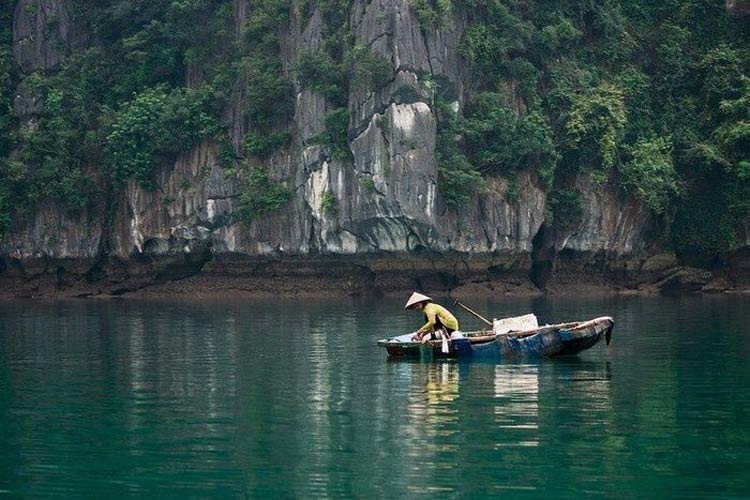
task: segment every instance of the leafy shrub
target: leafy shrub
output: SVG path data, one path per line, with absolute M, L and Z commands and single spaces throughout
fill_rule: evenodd
M 240 163 L 243 159 L 243 157 L 237 153 L 232 145 L 228 141 L 226 138 L 222 138 L 219 142 L 217 150 L 217 164 L 224 169 L 229 170 L 234 170 Z
M 373 53 L 366 47 L 360 45 L 356 45 L 347 52 L 344 62 L 344 68 L 349 77 L 350 90 L 361 91 L 371 91 L 376 90 L 384 86 L 391 78 L 393 71 L 391 63 L 382 57 Z
M 719 108 L 719 117 L 718 125 L 710 138 L 712 145 L 707 147 L 713 149 L 712 159 L 721 166 L 727 175 L 741 182 L 750 182 L 750 79 L 746 79 L 745 88 L 738 99 L 726 99 L 721 102 Z
M 327 113 L 325 120 L 326 129 L 319 141 L 331 147 L 331 154 L 334 159 L 346 160 L 351 158 L 351 150 L 349 149 L 348 130 L 350 115 L 348 108 L 342 107 Z
M 701 92 L 704 104 L 708 112 L 718 109 L 721 102 L 727 100 L 738 99 L 747 92 L 748 78 L 743 71 L 743 61 L 739 52 L 726 45 L 722 44 L 706 54 L 698 67 L 702 77 L 702 85 Z
M 737 245 L 737 228 L 750 212 L 750 186 L 746 183 L 737 183 L 720 175 L 713 175 L 712 178 L 703 178 L 704 183 L 692 185 L 692 190 L 677 206 L 672 234 L 676 249 L 683 253 L 705 256 L 724 254 L 735 249 Z
M 15 141 L 15 127 L 17 126 L 12 107 L 15 87 L 17 83 L 17 69 L 14 62 L 12 51 L 12 36 L 11 23 L 12 3 L 8 0 L 0 0 L 0 7 L 0 158 L 7 156 Z
M 551 185 L 557 158 L 551 130 L 542 114 L 536 111 L 522 115 L 505 106 L 502 95 L 495 93 L 482 93 L 477 98 L 470 115 L 465 121 L 463 129 L 469 159 L 476 168 L 484 173 L 509 174 L 514 170 L 529 168 L 537 169 L 543 182 L 547 186 Z
M 338 203 L 336 198 L 333 192 L 327 189 L 322 195 L 321 206 L 321 210 L 326 216 L 333 217 L 338 214 Z
M 551 54 L 556 54 L 563 50 L 568 49 L 574 46 L 576 42 L 580 40 L 583 34 L 570 19 L 561 16 L 554 22 L 543 27 L 536 36 L 540 45 Z
M 279 132 L 266 135 L 259 135 L 251 132 L 246 134 L 243 140 L 243 151 L 260 158 L 265 158 L 275 151 L 287 145 L 291 139 L 291 134 L 288 132 Z
M 216 136 L 221 130 L 219 123 L 207 110 L 210 100 L 210 96 L 205 89 L 170 89 L 165 86 L 157 86 L 135 96 L 133 100 L 125 104 L 115 115 L 107 136 L 105 150 L 114 180 L 119 183 L 131 178 L 135 179 L 144 187 L 153 188 L 153 172 L 159 162 L 192 148 L 202 139 Z
M 515 54 L 525 50 L 533 39 L 536 30 L 533 25 L 514 12 L 508 4 L 496 3 L 488 6 L 483 21 L 478 21 L 471 25 L 467 31 L 461 47 L 462 53 L 469 59 L 483 67 L 497 71 L 498 68 L 490 68 L 490 61 L 494 59 L 496 63 L 505 62 Z
M 245 100 L 246 100 L 246 115 L 254 127 L 266 127 L 285 122 L 288 118 L 293 109 L 293 84 L 281 74 L 280 62 L 276 61 L 271 62 L 263 58 L 244 59 L 242 66 L 244 76 L 247 81 Z
M 671 200 L 680 194 L 680 187 L 677 175 L 673 163 L 671 138 L 656 138 L 652 139 L 642 139 L 635 145 L 631 152 L 632 159 L 621 167 L 622 183 L 625 189 L 634 193 L 645 202 L 648 207 L 657 214 L 663 214 L 670 205 Z
M 289 23 L 290 2 L 283 0 L 260 0 L 255 2 L 246 22 L 242 50 L 246 55 L 239 61 L 240 73 L 246 83 L 245 92 L 246 115 L 253 127 L 265 127 L 286 122 L 293 108 L 293 85 L 282 70 L 280 51 L 281 53 L 280 31 Z
M 27 174 L 25 167 L 22 163 L 8 160 L 0 158 L 0 238 L 9 229 L 15 217 L 29 205 L 29 200 L 25 199 L 28 195 Z
M 280 209 L 286 204 L 290 197 L 291 193 L 281 184 L 270 179 L 268 173 L 263 167 L 255 165 L 251 167 L 244 177 L 242 188 L 239 199 L 240 205 L 238 214 L 240 219 L 246 222 L 250 222 L 260 216 Z
M 292 70 L 299 85 L 303 88 L 309 88 L 326 96 L 329 87 L 333 85 L 340 86 L 341 74 L 341 69 L 328 53 L 321 49 L 307 49 L 300 52 L 298 57 L 292 66 Z
M 382 57 L 371 52 L 369 48 L 360 45 L 356 45 L 347 49 L 337 60 L 326 49 L 315 49 L 302 51 L 292 66 L 292 71 L 300 87 L 309 88 L 323 95 L 332 103 L 341 107 L 346 105 L 349 90 L 364 92 L 376 90 L 385 85 L 390 79 L 392 75 L 392 68 L 391 63 Z M 333 48 L 341 49 L 338 45 Z
M 451 17 L 453 13 L 452 0 L 411 0 L 411 5 L 415 12 L 418 20 L 424 26 L 432 26 L 441 27 L 445 25 Z
M 95 105 L 91 103 L 90 81 L 70 62 L 63 67 L 58 74 L 48 77 L 36 72 L 22 82 L 26 93 L 45 102 L 38 127 L 24 130 L 19 136 L 20 144 L 18 159 L 26 166 L 23 183 L 28 193 L 24 198 L 29 206 L 41 199 L 55 199 L 71 210 L 83 208 L 97 197 L 98 190 L 90 173 L 94 162 L 100 158 L 101 132 L 97 129 Z
M 476 193 L 482 191 L 486 186 L 486 181 L 482 176 L 466 159 L 463 155 L 458 154 L 446 157 L 441 157 L 438 164 L 439 182 L 438 184 L 446 204 L 450 206 L 459 206 L 468 203 Z
M 461 151 L 458 142 L 463 127 L 459 118 L 448 106 L 438 100 L 437 102 L 440 120 L 438 124 L 438 131 L 436 141 L 436 158 L 438 170 L 438 187 L 447 205 L 455 207 L 468 203 L 475 194 L 486 188 L 486 182 L 479 171 L 471 163 Z
M 606 172 L 615 166 L 622 132 L 627 122 L 627 116 L 625 106 L 625 96 L 618 87 L 608 84 L 603 84 L 587 92 L 583 93 L 575 97 L 566 121 L 566 130 L 570 139 L 571 147 L 579 150 L 582 156 L 596 159 L 595 168 Z
M 308 88 L 323 95 L 334 105 L 342 106 L 346 105 L 347 98 L 348 82 L 342 64 L 334 60 L 329 53 L 322 49 L 303 50 L 292 67 L 292 72 L 301 88 Z
M 550 193 L 547 200 L 547 213 L 546 222 L 561 231 L 569 231 L 576 227 L 580 221 L 583 211 L 582 203 L 578 192 L 573 189 L 561 189 Z

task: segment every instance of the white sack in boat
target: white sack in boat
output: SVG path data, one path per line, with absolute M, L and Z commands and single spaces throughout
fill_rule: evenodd
M 533 314 L 526 314 L 526 315 L 501 319 L 493 319 L 493 334 L 503 334 L 512 331 L 521 331 L 532 330 L 538 328 L 538 322 L 537 317 Z

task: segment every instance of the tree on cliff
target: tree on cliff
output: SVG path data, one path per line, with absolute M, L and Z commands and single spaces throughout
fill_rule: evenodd
M 749 23 L 728 13 L 724 0 L 529 1 L 518 0 L 411 0 L 411 7 L 425 29 L 454 30 L 461 24 L 460 55 L 471 70 L 464 87 L 464 109 L 452 110 L 449 86 L 436 75 L 419 75 L 438 122 L 436 153 L 441 194 L 448 205 L 459 206 L 485 187 L 488 176 L 507 176 L 510 197 L 518 171 L 535 170 L 561 220 L 580 211 L 563 209 L 578 206 L 574 178 L 589 176 L 594 186 L 609 183 L 644 201 L 668 228 L 665 242 L 687 252 L 720 253 L 736 246 L 735 228 L 750 213 L 750 88 L 747 71 L 750 66 Z M 263 0 L 250 4 L 244 24 L 236 27 L 231 4 L 221 0 L 121 0 L 64 2 L 64 15 L 52 15 L 34 0 L 0 2 L 0 234 L 25 218 L 41 200 L 56 199 L 72 212 L 103 201 L 131 178 L 150 188 L 163 163 L 207 140 L 218 144 L 225 167 L 244 176 L 243 212 L 254 217 L 283 206 L 289 190 L 263 171 L 264 160 L 288 145 L 294 136 L 292 83 L 326 97 L 326 130 L 315 140 L 340 161 L 351 161 L 348 132 L 350 95 L 379 89 L 393 78 L 392 64 L 355 42 L 350 21 L 351 0 Z M 45 29 L 35 34 L 64 57 L 34 68 L 13 61 L 13 12 L 32 18 Z M 290 61 L 281 60 L 283 37 L 291 22 L 307 22 L 316 10 L 323 19 L 322 40 Z M 234 91 L 243 94 L 242 114 L 249 125 L 240 147 L 227 143 L 227 101 Z M 76 36 L 54 37 L 63 22 Z M 425 98 L 403 95 L 404 100 Z

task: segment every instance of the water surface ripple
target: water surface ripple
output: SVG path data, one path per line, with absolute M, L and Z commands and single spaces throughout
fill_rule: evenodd
M 611 314 L 617 319 L 613 342 L 569 359 L 480 364 L 388 362 L 374 342 L 387 334 L 413 330 L 421 321 L 417 314 L 401 311 L 401 300 L 274 301 L 25 301 L 0 304 L 0 496 L 61 497 L 149 496 L 184 498 L 415 497 L 578 497 L 582 496 L 727 498 L 748 496 L 750 480 L 750 297 L 640 298 L 591 299 L 547 298 L 475 303 L 478 308 L 500 316 L 534 311 L 543 321 L 556 322 Z

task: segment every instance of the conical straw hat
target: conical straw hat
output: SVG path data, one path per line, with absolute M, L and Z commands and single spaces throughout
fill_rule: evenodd
M 422 302 L 427 301 L 431 301 L 432 299 L 425 295 L 415 292 L 410 296 L 404 308 L 407 309 L 416 304 Z

